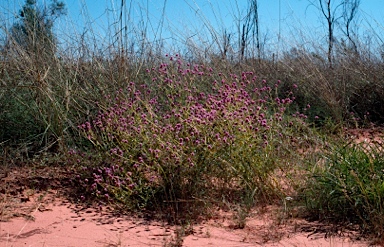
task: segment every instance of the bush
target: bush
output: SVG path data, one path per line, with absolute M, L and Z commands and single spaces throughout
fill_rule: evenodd
M 93 121 L 85 123 L 79 126 L 85 137 L 99 149 L 99 161 L 93 162 L 94 166 L 86 166 L 80 180 L 83 186 L 94 195 L 103 198 L 116 199 L 132 207 L 148 207 L 165 203 L 172 203 L 178 209 L 183 202 L 203 202 L 221 201 L 223 197 L 228 198 L 236 194 L 235 199 L 246 200 L 252 204 L 256 200 L 276 198 L 280 192 L 275 179 L 271 178 L 275 169 L 283 165 L 292 133 L 304 125 L 306 116 L 298 112 L 292 116 L 285 113 L 295 98 L 290 90 L 285 98 L 276 98 L 280 81 L 270 86 L 266 81 L 259 81 L 253 72 L 244 72 L 240 75 L 217 73 L 211 68 L 200 65 L 184 64 L 180 57 L 172 58 L 170 64 L 162 63 L 159 67 L 148 69 L 146 80 L 140 84 L 130 82 L 125 89 L 121 89 L 114 97 L 108 96 L 109 106 L 100 106 L 100 111 Z M 217 199 L 213 196 L 218 189 Z

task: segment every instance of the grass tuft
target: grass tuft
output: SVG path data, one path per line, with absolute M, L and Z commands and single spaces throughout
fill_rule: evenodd
M 383 236 L 383 220 L 382 215 L 384 212 L 384 186 L 383 182 L 384 176 L 384 157 L 382 151 L 383 146 L 379 143 L 371 143 L 368 147 L 367 144 L 350 144 L 335 147 L 333 151 L 324 158 L 324 164 L 318 165 L 314 171 L 312 176 L 305 188 L 307 206 L 311 213 L 321 219 L 337 222 L 344 222 L 356 224 L 360 225 L 360 230 L 365 233 L 375 233 L 377 237 Z

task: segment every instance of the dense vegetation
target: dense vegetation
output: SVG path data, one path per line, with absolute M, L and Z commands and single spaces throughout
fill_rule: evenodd
M 50 165 L 63 161 L 77 170 L 77 175 L 73 181 L 82 200 L 98 200 L 121 206 L 128 210 L 151 210 L 162 209 L 174 220 L 184 217 L 195 217 L 197 212 L 207 212 L 215 206 L 238 205 L 243 216 L 238 226 L 243 226 L 247 211 L 256 204 L 278 202 L 288 196 L 307 206 L 307 210 L 319 218 L 360 224 L 362 232 L 383 236 L 382 215 L 384 209 L 383 156 L 380 143 L 372 142 L 370 147 L 345 142 L 345 128 L 380 125 L 384 123 L 384 62 L 381 51 L 365 45 L 357 38 L 347 37 L 346 42 L 333 43 L 332 51 L 323 51 L 320 45 L 309 48 L 304 46 L 290 47 L 279 59 L 261 54 L 258 44 L 256 56 L 245 55 L 253 49 L 249 43 L 244 48 L 245 37 L 236 57 L 224 49 L 212 50 L 203 56 L 198 52 L 204 48 L 189 47 L 187 40 L 183 46 L 197 53 L 182 54 L 182 47 L 175 47 L 169 56 L 164 48 L 143 42 L 133 46 L 140 52 L 132 52 L 121 42 L 111 44 L 106 51 L 95 51 L 81 39 L 71 44 L 80 52 L 75 56 L 58 45 L 60 38 L 53 34 L 54 21 L 65 13 L 65 4 L 54 0 L 48 8 L 39 8 L 35 1 L 27 0 L 20 13 L 20 20 L 8 30 L 2 30 L 6 38 L 0 53 L 0 150 L 5 164 L 26 165 L 52 154 Z M 226 48 L 229 40 L 224 35 L 223 43 Z

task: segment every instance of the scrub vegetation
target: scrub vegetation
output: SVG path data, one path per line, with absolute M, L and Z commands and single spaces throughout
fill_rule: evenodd
M 51 167 L 70 170 L 66 185 L 72 188 L 71 198 L 79 203 L 92 202 L 111 205 L 126 212 L 144 212 L 181 224 L 209 216 L 213 210 L 238 208 L 238 227 L 244 227 L 248 213 L 254 206 L 285 203 L 288 197 L 301 212 L 296 217 L 309 215 L 314 219 L 345 225 L 357 225 L 362 234 L 373 236 L 378 242 L 383 241 L 384 185 L 382 141 L 376 139 L 368 144 L 357 144 L 350 135 L 350 129 L 363 128 L 378 129 L 384 123 L 384 52 L 379 31 L 367 39 L 353 32 L 360 1 L 309 1 L 326 19 L 328 43 L 326 47 L 319 43 L 293 45 L 276 55 L 268 50 L 260 32 L 257 1 L 251 0 L 236 34 L 218 31 L 209 23 L 212 45 L 208 47 L 185 38 L 179 45 L 166 46 L 161 42 L 147 42 L 147 28 L 125 33 L 132 20 L 121 18 L 128 14 L 127 3 L 121 0 L 121 8 L 114 13 L 117 22 L 110 27 L 117 32 L 110 34 L 110 42 L 99 46 L 94 29 L 90 28 L 76 38 L 68 39 L 54 28 L 56 22 L 66 17 L 66 5 L 59 1 L 52 1 L 46 6 L 27 0 L 12 25 L 2 25 L 0 55 L 0 135 L 1 169 Z M 334 31 L 342 30 L 339 38 Z M 182 34 L 174 33 L 181 40 Z

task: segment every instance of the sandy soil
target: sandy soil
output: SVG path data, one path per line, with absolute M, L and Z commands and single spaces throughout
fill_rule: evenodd
M 115 215 L 106 208 L 102 209 L 88 208 L 81 207 L 59 198 L 55 198 L 55 191 L 50 191 L 46 194 L 37 194 L 29 196 L 28 201 L 18 205 L 18 207 L 13 209 L 15 213 L 0 223 L 0 246 L 97 246 L 225 246 L 369 246 L 369 242 L 359 239 L 353 231 L 348 231 L 333 233 L 334 229 L 316 222 L 307 222 L 303 220 L 291 220 L 282 224 L 277 224 L 275 219 L 276 207 L 265 208 L 260 212 L 254 212 L 248 220 L 245 229 L 234 229 L 231 213 L 221 212 L 218 217 L 197 225 L 180 227 L 181 226 L 173 226 L 163 222 L 152 221 L 131 216 Z
M 177 226 L 166 223 L 138 217 L 133 215 L 120 215 L 115 213 L 107 207 L 87 207 L 71 202 L 63 195 L 62 190 L 71 172 L 61 168 L 44 167 L 38 169 L 22 168 L 0 171 L 0 246 L 39 246 L 105 246 L 109 247 L 120 246 L 246 246 L 372 246 L 369 240 L 362 239 L 353 228 L 338 227 L 291 217 L 287 213 L 282 205 L 269 206 L 261 208 L 255 208 L 250 214 L 243 229 L 236 229 L 234 221 L 233 212 L 226 212 L 218 211 L 214 218 L 192 225 Z M 355 131 L 350 134 L 351 138 L 365 141 L 375 139 L 377 135 L 364 132 Z

